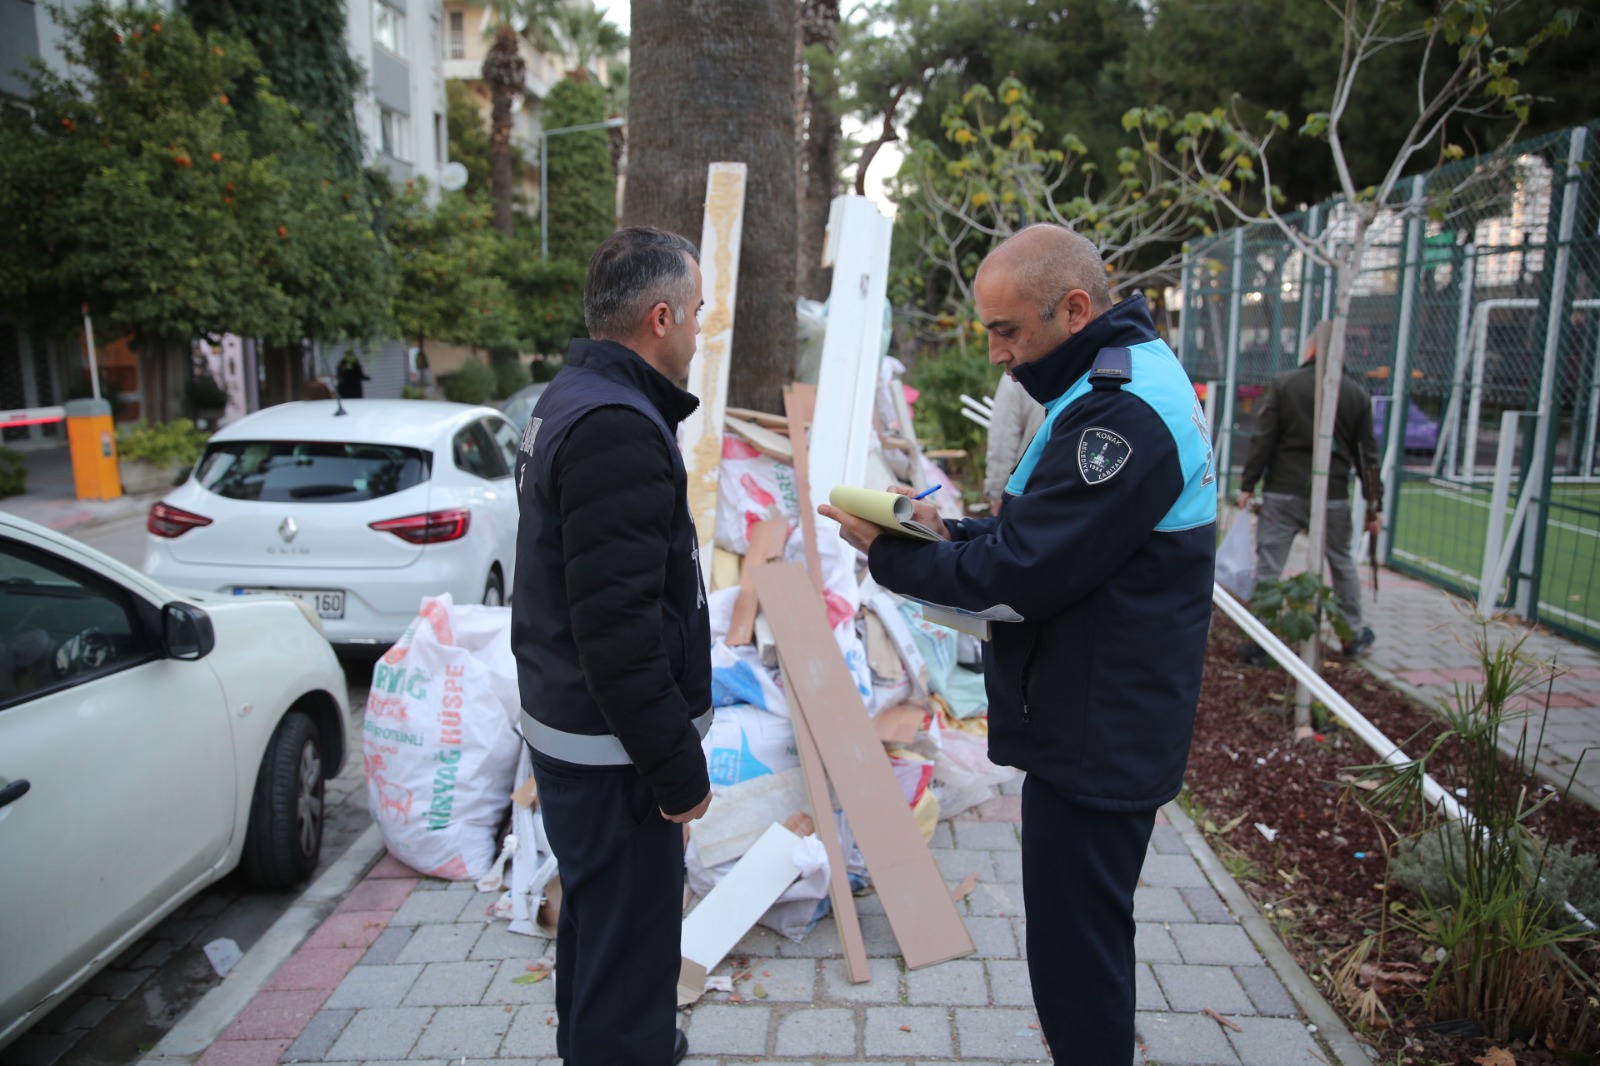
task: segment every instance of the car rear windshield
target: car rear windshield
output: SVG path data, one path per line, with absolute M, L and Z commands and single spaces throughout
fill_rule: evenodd
M 358 502 L 397 493 L 428 480 L 432 454 L 421 449 L 384 444 L 278 441 L 229 441 L 209 444 L 195 474 L 204 488 L 225 498 L 269 502 Z

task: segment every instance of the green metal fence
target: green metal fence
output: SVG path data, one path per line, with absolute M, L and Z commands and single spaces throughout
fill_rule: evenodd
M 1600 195 L 1597 191 L 1600 122 L 1526 142 L 1405 182 L 1372 227 L 1357 281 L 1347 335 L 1346 368 L 1372 391 L 1384 466 L 1386 527 L 1380 546 L 1390 565 L 1458 593 L 1487 600 L 1589 643 L 1600 646 Z M 1184 259 L 1179 354 L 1194 380 L 1215 382 L 1221 491 L 1231 496 L 1253 426 L 1253 408 L 1271 377 L 1294 366 L 1315 322 L 1332 314 L 1336 277 L 1297 251 L 1275 227 L 1262 225 L 1231 230 L 1196 248 Z M 1332 200 L 1290 217 L 1305 232 L 1337 239 L 1354 225 L 1348 204 Z

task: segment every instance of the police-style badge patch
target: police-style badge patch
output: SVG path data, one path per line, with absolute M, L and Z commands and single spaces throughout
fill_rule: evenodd
M 1131 455 L 1131 445 L 1117 433 L 1104 428 L 1092 427 L 1085 430 L 1080 440 L 1078 451 L 1078 463 L 1080 472 L 1086 483 L 1096 485 L 1108 480 L 1121 470 Z

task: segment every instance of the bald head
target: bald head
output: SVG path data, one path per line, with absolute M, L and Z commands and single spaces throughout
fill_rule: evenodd
M 1092 311 L 1097 315 L 1109 310 L 1112 304 L 1103 261 L 1096 246 L 1086 238 L 1065 227 L 1049 223 L 1039 223 L 1022 229 L 998 245 L 984 260 L 979 270 L 978 279 L 990 274 L 990 282 L 1001 279 L 1017 296 L 1037 307 L 1042 321 L 1053 320 L 1064 296 L 1073 289 L 1081 289 L 1089 295 Z

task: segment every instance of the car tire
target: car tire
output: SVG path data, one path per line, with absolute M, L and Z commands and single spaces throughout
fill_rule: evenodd
M 495 568 L 490 571 L 481 603 L 487 606 L 505 606 L 504 581 L 499 569 Z
M 324 825 L 324 767 L 319 730 L 308 716 L 295 710 L 284 715 L 268 744 L 256 780 L 242 862 L 244 876 L 257 887 L 271 889 L 288 888 L 306 881 L 315 869 L 319 857 Z

